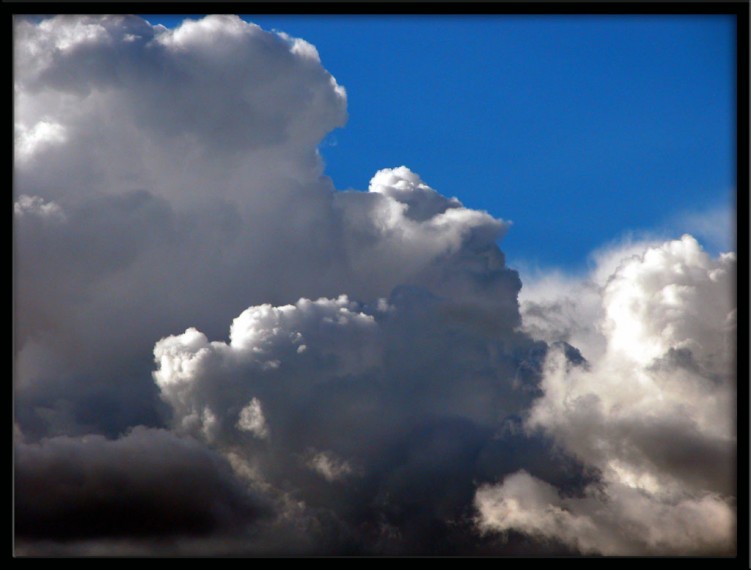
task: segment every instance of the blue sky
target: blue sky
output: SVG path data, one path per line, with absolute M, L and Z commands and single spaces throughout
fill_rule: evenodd
M 685 231 L 695 233 L 711 253 L 735 247 L 723 228 L 735 205 L 735 21 L 731 16 L 244 16 L 246 20 L 308 40 L 318 48 L 323 64 L 348 91 L 349 123 L 326 137 L 321 148 L 327 172 L 338 189 L 366 189 L 371 176 L 379 169 L 405 164 L 441 193 L 457 196 L 468 207 L 483 209 L 514 224 L 501 245 L 512 267 L 557 267 L 573 272 L 584 268 L 590 252 L 631 232 L 676 237 Z M 183 17 L 147 15 L 152 24 L 176 25 Z

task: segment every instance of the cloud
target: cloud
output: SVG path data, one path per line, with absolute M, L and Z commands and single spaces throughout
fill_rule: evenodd
M 728 521 L 734 521 L 734 483 L 725 467 L 735 454 L 734 421 L 724 411 L 734 401 L 733 354 L 733 256 L 710 260 L 692 239 L 603 256 L 587 282 L 524 289 L 498 246 L 510 224 L 439 193 L 404 165 L 375 172 L 367 191 L 339 192 L 325 175 L 317 147 L 327 134 L 347 122 L 346 92 L 324 68 L 314 46 L 281 33 L 268 33 L 233 16 L 209 16 L 168 30 L 135 17 L 74 16 L 14 20 L 16 154 L 14 166 L 15 314 L 16 545 L 21 554 L 549 554 L 680 551 L 686 543 L 668 533 L 651 545 L 639 530 L 615 540 L 617 526 L 633 520 L 627 505 L 642 505 L 645 524 L 685 524 L 690 536 L 701 531 L 703 515 L 719 524 L 698 543 L 703 551 L 727 551 Z M 567 521 L 589 531 L 576 540 L 564 528 Z M 578 400 L 560 394 L 577 390 Z
M 177 536 L 201 537 L 220 532 L 238 532 L 271 514 L 270 506 L 239 484 L 226 460 L 195 441 L 178 437 L 167 431 L 137 428 L 115 441 L 94 435 L 78 438 L 62 436 L 31 444 L 17 443 L 15 451 L 15 534 L 20 541 L 44 540 L 64 543 L 81 539 L 147 539 L 156 541 Z
M 542 384 L 543 396 L 532 405 L 526 420 L 528 430 L 542 430 L 556 439 L 562 447 L 602 473 L 599 483 L 587 488 L 582 498 L 563 499 L 545 482 L 520 472 L 497 486 L 481 488 L 476 498 L 482 528 L 503 531 L 513 529 L 539 536 L 554 537 L 585 552 L 608 554 L 733 554 L 735 547 L 735 465 L 736 443 L 735 393 L 735 254 L 723 254 L 712 260 L 693 238 L 685 234 L 681 239 L 646 248 L 640 254 L 602 260 L 603 265 L 616 268 L 606 280 L 597 269 L 588 287 L 600 297 L 599 318 L 592 330 L 600 333 L 604 350 L 591 351 L 586 365 L 574 365 L 561 350 L 553 350 L 547 356 Z M 563 308 L 572 303 L 565 292 L 556 303 Z M 525 307 L 538 320 L 537 305 L 530 301 Z M 564 324 L 560 333 L 567 336 L 569 327 Z
M 495 241 L 505 230 L 505 223 L 438 195 L 405 167 L 378 173 L 373 192 L 334 192 L 315 147 L 324 135 L 346 121 L 346 94 L 301 41 L 273 34 L 231 16 L 213 16 L 166 31 L 134 17 L 68 17 L 33 21 L 18 17 L 15 23 L 15 119 L 18 125 L 55 124 L 65 131 L 66 143 L 41 146 L 15 166 L 17 268 L 16 272 L 18 349 L 16 370 L 21 424 L 29 437 L 96 430 L 112 436 L 135 424 L 163 425 L 162 411 L 150 375 L 150 353 L 156 339 L 192 326 L 218 337 L 231 319 L 250 305 L 295 303 L 300 298 L 336 297 L 343 293 L 368 302 L 387 295 L 398 285 L 426 286 L 438 294 L 461 296 L 467 318 L 482 318 L 484 307 L 493 306 L 514 320 L 518 276 L 506 268 Z M 56 206 L 66 213 L 67 223 L 43 225 L 25 214 L 23 194 Z M 492 279 L 483 278 L 484 265 L 494 266 Z M 103 408 L 117 408 L 118 412 L 92 416 Z
M 27 216 L 37 216 L 44 219 L 49 219 L 63 221 L 66 215 L 57 203 L 51 201 L 47 202 L 41 198 L 34 196 L 21 195 L 14 204 L 14 216 L 20 217 Z
M 249 432 L 261 439 L 267 438 L 269 434 L 269 430 L 267 424 L 260 402 L 257 398 L 253 398 L 240 412 L 237 424 L 238 429 Z
M 670 503 L 657 501 L 629 485 L 610 483 L 603 489 L 589 489 L 583 498 L 562 498 L 556 488 L 521 471 L 504 479 L 503 484 L 479 488 L 476 497 L 480 528 L 487 532 L 506 532 L 513 530 L 544 540 L 557 539 L 576 548 L 582 554 L 629 555 L 704 555 L 727 556 L 735 553 L 735 513 L 723 499 L 709 494 L 699 498 L 686 498 Z
M 531 367 L 542 347 L 513 330 L 520 321 L 516 299 L 520 284 L 497 245 L 509 224 L 439 194 L 405 166 L 377 172 L 368 192 L 336 192 L 326 177 L 316 147 L 324 135 L 346 121 L 346 93 L 322 66 L 313 47 L 303 41 L 266 32 L 235 17 L 211 16 L 168 31 L 132 17 L 63 17 L 15 21 L 16 119 L 20 133 L 27 125 L 57 124 L 66 140 L 35 146 L 16 165 L 16 422 L 30 445 L 49 437 L 76 437 L 94 433 L 113 439 L 134 426 L 170 427 L 222 452 L 239 475 L 264 488 L 270 500 L 290 496 L 283 511 L 305 528 L 278 548 L 367 550 L 370 536 L 386 551 L 427 551 L 431 533 L 447 534 L 447 519 L 470 508 L 474 457 L 462 448 L 465 441 L 477 452 L 491 441 L 499 420 L 525 406 L 536 387 Z M 434 510 L 430 494 L 415 499 L 416 517 L 430 521 L 433 531 L 417 527 L 404 537 L 411 514 L 404 508 L 419 478 L 453 472 L 445 482 L 446 504 Z M 424 443 L 447 455 L 439 461 L 411 457 Z M 66 212 L 55 224 L 43 219 L 45 209 Z M 160 367 L 152 380 L 154 343 Z
M 235 17 L 215 15 L 170 31 L 134 17 L 63 16 L 36 21 L 20 17 L 15 20 L 15 118 L 18 136 L 15 169 L 16 214 L 15 219 L 18 353 L 16 370 L 21 423 L 28 434 L 64 433 L 77 423 L 83 433 L 93 428 L 113 436 L 134 424 L 161 425 L 156 394 L 150 375 L 153 342 L 172 331 L 194 325 L 216 332 L 249 303 L 291 302 L 303 295 L 341 294 L 336 226 L 331 207 L 332 184 L 324 176 L 315 145 L 323 135 L 346 121 L 346 95 L 330 74 L 294 40 L 268 33 Z M 39 414 L 65 407 L 65 429 L 58 429 Z M 40 214 L 65 211 L 65 223 L 41 224 Z M 92 408 L 119 407 L 130 398 L 122 412 L 90 418 Z
M 23 161 L 27 160 L 34 155 L 37 151 L 42 150 L 45 146 L 64 143 L 66 139 L 65 134 L 65 130 L 60 124 L 48 122 L 43 120 L 35 124 L 33 127 L 29 128 L 22 124 L 17 124 L 17 131 L 14 143 L 14 147 L 17 161 Z
M 199 439 L 232 458 L 238 472 L 273 494 L 297 496 L 296 515 L 315 520 L 305 532 L 338 552 L 349 550 L 356 553 L 428 553 L 432 550 L 480 552 L 467 537 L 476 535 L 470 515 L 475 484 L 521 464 L 575 489 L 588 479 L 576 462 L 518 456 L 514 461 L 506 457 L 520 441 L 513 429 L 504 429 L 520 410 L 529 406 L 538 391 L 534 364 L 540 364 L 546 347 L 510 330 L 501 331 L 465 319 L 452 298 L 440 298 L 421 288 L 397 288 L 389 298 L 364 305 L 345 297 L 300 300 L 295 305 L 250 307 L 232 322 L 228 342 L 212 340 L 195 329 L 159 340 L 154 349 L 156 363 L 155 380 L 173 413 L 172 429 Z M 541 451 L 547 449 L 544 439 L 530 437 L 524 443 Z M 320 527 L 322 512 L 341 530 Z
M 354 473 L 352 466 L 346 461 L 339 458 L 330 452 L 313 452 L 308 462 L 308 466 L 319 474 L 327 481 L 332 482 L 346 478 Z
M 262 395 L 267 391 L 280 392 L 278 406 L 285 407 L 284 397 L 291 398 L 308 383 L 346 377 L 367 371 L 372 365 L 378 350 L 373 317 L 360 312 L 344 295 L 337 299 L 301 300 L 297 304 L 278 307 L 263 305 L 249 308 L 232 322 L 229 345 L 219 341 L 209 342 L 206 336 L 195 329 L 188 329 L 184 334 L 165 338 L 157 343 L 154 352 L 159 367 L 154 376 L 163 399 L 172 406 L 179 428 L 189 433 L 202 434 L 210 441 L 216 439 L 218 431 L 247 432 L 262 439 L 283 437 L 283 426 L 274 420 L 277 413 L 275 404 Z M 273 384 L 257 394 L 251 380 L 255 376 L 277 377 Z M 235 418 L 225 426 L 216 423 L 230 417 Z M 286 369 L 292 369 L 289 380 L 283 377 Z M 248 382 L 241 382 L 242 374 L 249 377 Z M 298 352 L 300 346 L 307 346 L 308 350 Z

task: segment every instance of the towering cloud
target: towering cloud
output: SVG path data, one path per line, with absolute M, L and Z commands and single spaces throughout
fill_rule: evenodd
M 16 447 L 16 526 L 19 552 L 35 554 L 322 554 L 727 553 L 734 548 L 734 381 L 734 257 L 711 260 L 691 237 L 606 260 L 572 303 L 560 293 L 519 297 L 521 282 L 497 245 L 510 224 L 439 193 L 404 166 L 376 172 L 367 191 L 338 192 L 326 176 L 316 147 L 324 135 L 346 122 L 346 92 L 323 67 L 313 45 L 227 16 L 210 16 L 169 30 L 135 17 L 17 18 L 15 41 Z

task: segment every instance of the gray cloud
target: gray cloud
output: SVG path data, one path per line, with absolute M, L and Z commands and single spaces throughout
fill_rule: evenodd
M 239 532 L 259 519 L 268 518 L 271 512 L 270 506 L 240 484 L 234 476 L 227 460 L 191 439 L 179 438 L 167 431 L 137 428 L 115 441 L 97 435 L 75 438 L 64 436 L 48 439 L 36 444 L 17 443 L 15 450 L 15 532 L 20 541 L 39 540 L 66 542 L 82 539 L 165 539 L 176 536 L 205 536 L 220 532 Z
M 160 340 L 155 347 L 157 369 L 154 375 L 163 397 L 174 411 L 173 429 L 199 438 L 228 455 L 251 482 L 302 498 L 307 517 L 325 512 L 347 530 L 327 537 L 337 548 L 359 553 L 479 552 L 473 541 L 472 500 L 476 484 L 524 464 L 576 490 L 591 478 L 576 461 L 547 458 L 551 448 L 543 439 L 526 437 L 510 428 L 518 411 L 527 408 L 538 393 L 538 376 L 522 366 L 539 363 L 546 346 L 507 330 L 502 333 L 468 321 L 454 311 L 453 299 L 441 299 L 420 288 L 397 289 L 388 301 L 381 300 L 371 306 L 355 303 L 346 298 L 302 300 L 294 305 L 251 307 L 235 319 L 230 329 L 229 342 L 211 341 L 196 329 Z M 515 446 L 535 448 L 542 457 L 508 458 Z

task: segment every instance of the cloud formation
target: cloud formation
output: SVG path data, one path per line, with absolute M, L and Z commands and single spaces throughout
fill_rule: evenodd
M 148 356 L 157 338 L 193 324 L 218 333 L 229 319 L 252 303 L 293 301 L 304 295 L 340 294 L 331 182 L 322 176 L 316 144 L 324 134 L 346 121 L 346 94 L 303 41 L 271 34 L 231 16 L 214 16 L 170 30 L 152 26 L 137 17 L 111 17 L 55 17 L 38 22 L 20 17 L 15 21 L 16 225 L 17 329 L 20 351 L 17 361 L 18 399 L 29 403 L 18 418 L 28 434 L 86 432 L 92 429 L 114 435 L 134 424 L 160 425 Z M 129 399 L 134 400 L 107 417 L 89 417 L 91 408 L 116 407 Z M 43 221 L 44 212 L 66 212 L 56 225 Z M 152 402 L 138 412 L 138 401 Z
M 269 515 L 269 506 L 238 483 L 227 460 L 195 441 L 178 437 L 167 431 L 138 428 L 115 441 L 96 435 L 77 438 L 61 436 L 30 444 L 17 441 L 15 449 L 15 533 L 20 540 L 46 539 L 66 542 L 81 539 L 145 539 L 158 540 L 178 536 L 200 537 L 219 532 L 240 531 L 243 527 Z
M 97 430 L 113 436 L 134 424 L 162 425 L 147 356 L 158 338 L 192 326 L 219 337 L 229 321 L 250 305 L 294 303 L 301 298 L 337 297 L 343 293 L 365 301 L 387 296 L 398 285 L 428 286 L 438 293 L 464 297 L 462 308 L 469 316 L 481 301 L 495 305 L 513 320 L 518 277 L 503 267 L 503 258 L 493 241 L 505 231 L 505 223 L 440 196 L 404 167 L 379 173 L 372 192 L 334 192 L 315 147 L 323 135 L 346 121 L 346 95 L 305 42 L 269 33 L 231 16 L 212 16 L 168 31 L 132 17 L 58 17 L 36 22 L 18 18 L 15 43 L 17 148 L 26 148 L 22 134 L 45 124 L 58 125 L 68 143 L 36 145 L 16 164 L 17 322 L 17 397 L 26 403 L 18 418 L 27 435 Z M 32 203 L 66 213 L 64 223 L 51 224 L 27 213 Z M 479 276 L 485 263 L 499 268 L 492 283 L 471 274 L 473 263 Z M 95 418 L 92 409 L 123 408 Z
M 346 92 L 322 66 L 316 48 L 303 40 L 268 32 L 233 16 L 210 16 L 169 30 L 135 17 L 78 16 L 15 20 L 15 312 L 16 532 L 18 552 L 30 554 L 524 554 L 723 552 L 733 550 L 735 441 L 734 404 L 734 256 L 710 259 L 692 238 L 604 255 L 588 283 L 526 292 L 498 246 L 510 224 L 442 195 L 405 166 L 376 171 L 367 191 L 335 191 L 316 148 L 325 135 L 346 122 Z M 665 533 L 647 538 L 654 525 Z
M 544 395 L 533 404 L 526 419 L 527 430 L 542 430 L 557 440 L 562 447 L 602 474 L 597 484 L 587 488 L 583 497 L 562 498 L 553 487 L 521 471 L 497 485 L 481 488 L 476 498 L 482 528 L 489 530 L 517 530 L 541 537 L 554 537 L 587 552 L 607 554 L 732 554 L 735 548 L 736 394 L 735 359 L 736 305 L 733 290 L 735 279 L 735 255 L 726 253 L 712 260 L 692 237 L 685 235 L 680 239 L 644 249 L 641 254 L 630 255 L 633 251 L 612 252 L 617 258 L 602 263 L 616 268 L 606 280 L 598 270 L 585 287 L 600 300 L 599 317 L 592 327 L 602 336 L 601 342 L 582 346 L 587 362 L 573 364 L 560 349 L 551 351 L 546 359 L 542 384 Z M 539 320 L 540 304 L 528 299 L 522 309 L 532 310 L 532 322 Z M 569 301 L 565 293 L 560 300 L 546 299 L 543 304 L 565 306 Z M 560 335 L 569 337 L 571 328 L 563 324 Z
M 173 408 L 173 430 L 199 439 L 231 457 L 252 484 L 276 494 L 292 494 L 305 501 L 294 508 L 310 513 L 322 511 L 347 533 L 311 527 L 308 532 L 331 544 L 360 553 L 429 553 L 440 535 L 459 542 L 458 530 L 472 531 L 471 503 L 475 480 L 486 479 L 490 464 L 504 470 L 505 455 L 516 438 L 500 429 L 521 409 L 527 408 L 536 392 L 536 376 L 524 371 L 524 363 L 538 361 L 542 346 L 508 329 L 499 335 L 495 329 L 467 320 L 451 299 L 444 300 L 421 288 L 401 289 L 371 305 L 358 304 L 346 298 L 306 300 L 280 307 L 264 305 L 249 308 L 232 322 L 228 342 L 212 341 L 195 329 L 159 340 L 154 349 L 157 367 L 154 377 L 164 400 Z M 561 466 L 551 459 L 543 469 L 553 478 L 584 479 L 574 462 Z

